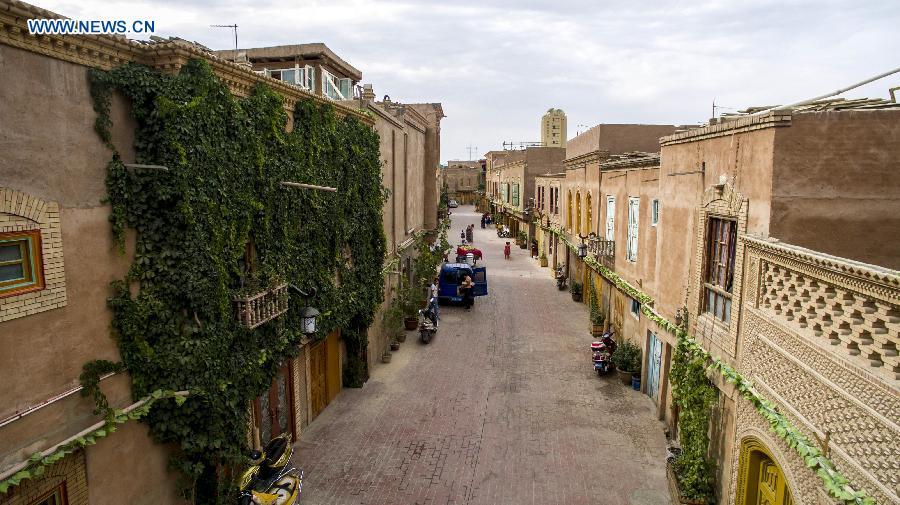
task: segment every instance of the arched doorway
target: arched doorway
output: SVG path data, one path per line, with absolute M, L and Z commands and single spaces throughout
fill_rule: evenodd
M 740 471 L 739 488 L 736 493 L 737 505 L 793 505 L 792 495 L 790 487 L 780 466 L 772 456 L 769 450 L 757 439 L 752 436 L 742 441 L 740 457 Z

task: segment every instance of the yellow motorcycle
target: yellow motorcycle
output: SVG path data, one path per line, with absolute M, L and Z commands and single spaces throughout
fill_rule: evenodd
M 239 489 L 238 498 L 238 505 L 291 505 L 297 503 L 302 489 L 303 471 L 289 466 L 289 461 L 293 451 L 290 441 L 290 434 L 285 433 L 270 440 L 262 452 L 253 450 L 250 454 L 252 464 L 240 477 L 237 483 Z

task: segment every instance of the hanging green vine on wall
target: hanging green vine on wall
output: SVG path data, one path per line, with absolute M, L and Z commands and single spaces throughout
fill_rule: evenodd
M 675 470 L 682 494 L 689 499 L 708 501 L 713 498 L 714 466 L 708 457 L 709 445 L 709 430 L 712 407 L 717 398 L 717 391 L 706 375 L 706 362 L 688 353 L 685 349 L 683 343 L 679 343 L 673 359 L 670 376 L 673 386 L 673 400 L 679 408 L 678 426 L 682 452 L 675 461 Z
M 248 98 L 235 98 L 204 61 L 192 60 L 176 75 L 165 75 L 135 64 L 91 73 L 97 132 L 111 146 L 109 110 L 114 90 L 129 100 L 137 126 L 134 144 L 137 163 L 162 165 L 169 169 L 126 169 L 116 149 L 108 168 L 107 184 L 114 235 L 123 245 L 125 228 L 137 230 L 135 257 L 127 278 L 114 284 L 112 325 L 124 364 L 131 374 L 135 398 L 157 389 L 192 390 L 192 396 L 180 407 L 161 404 L 146 417 L 158 442 L 179 444 L 177 466 L 192 484 L 188 488 L 195 502 L 228 501 L 216 468 L 240 461 L 248 424 L 248 404 L 268 388 L 282 360 L 296 353 L 301 338 L 298 311 L 306 303 L 320 308 L 319 329 L 342 329 L 350 367 L 358 366 L 365 344 L 365 331 L 382 299 L 385 241 L 381 217 L 385 194 L 381 181 L 378 134 L 352 116 L 337 118 L 333 107 L 304 99 L 295 104 L 293 130 L 288 133 L 283 98 L 263 85 L 255 87 Z M 314 299 L 299 299 L 292 295 L 288 313 L 251 331 L 238 325 L 231 310 L 234 296 L 284 283 L 318 289 Z M 337 194 L 282 187 L 283 180 L 337 187 Z

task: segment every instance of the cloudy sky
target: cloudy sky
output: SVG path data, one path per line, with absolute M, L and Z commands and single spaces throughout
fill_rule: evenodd
M 564 109 L 568 116 L 568 136 L 598 123 L 694 124 L 710 118 L 712 102 L 731 108 L 792 102 L 826 93 L 900 66 L 900 2 L 896 0 L 769 0 L 738 1 L 514 0 L 329 0 L 134 0 L 27 0 L 74 19 L 155 19 L 158 36 L 176 35 L 216 49 L 233 48 L 232 32 L 208 25 L 237 23 L 241 48 L 322 41 L 363 73 L 363 81 L 373 84 L 377 95 L 404 102 L 441 102 L 447 116 L 442 127 L 442 159 L 468 159 L 470 145 L 474 155 L 500 147 L 504 141 L 539 141 L 539 118 L 550 106 Z M 852 91 L 845 96 L 888 97 L 888 88 L 900 85 L 899 74 Z

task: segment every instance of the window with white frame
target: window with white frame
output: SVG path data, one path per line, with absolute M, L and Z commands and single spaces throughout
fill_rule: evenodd
M 659 216 L 659 199 L 653 199 L 651 209 L 651 226 L 655 226 L 658 224 Z
M 615 240 L 614 231 L 615 233 L 615 197 L 611 196 L 607 196 L 606 215 L 606 234 L 605 232 L 606 240 L 610 241 Z
M 637 261 L 638 243 L 638 239 L 639 207 L 640 201 L 638 197 L 630 197 L 628 203 L 628 221 L 626 259 L 633 262 Z
M 351 80 L 348 78 L 340 78 L 323 69 L 321 70 L 322 76 L 322 91 L 325 96 L 333 100 L 345 100 L 352 99 L 351 90 Z
M 288 83 L 308 90 L 313 92 L 314 78 L 314 68 L 308 65 L 300 67 L 298 63 L 294 68 L 288 69 L 263 69 L 260 73 L 269 77 L 283 81 Z

